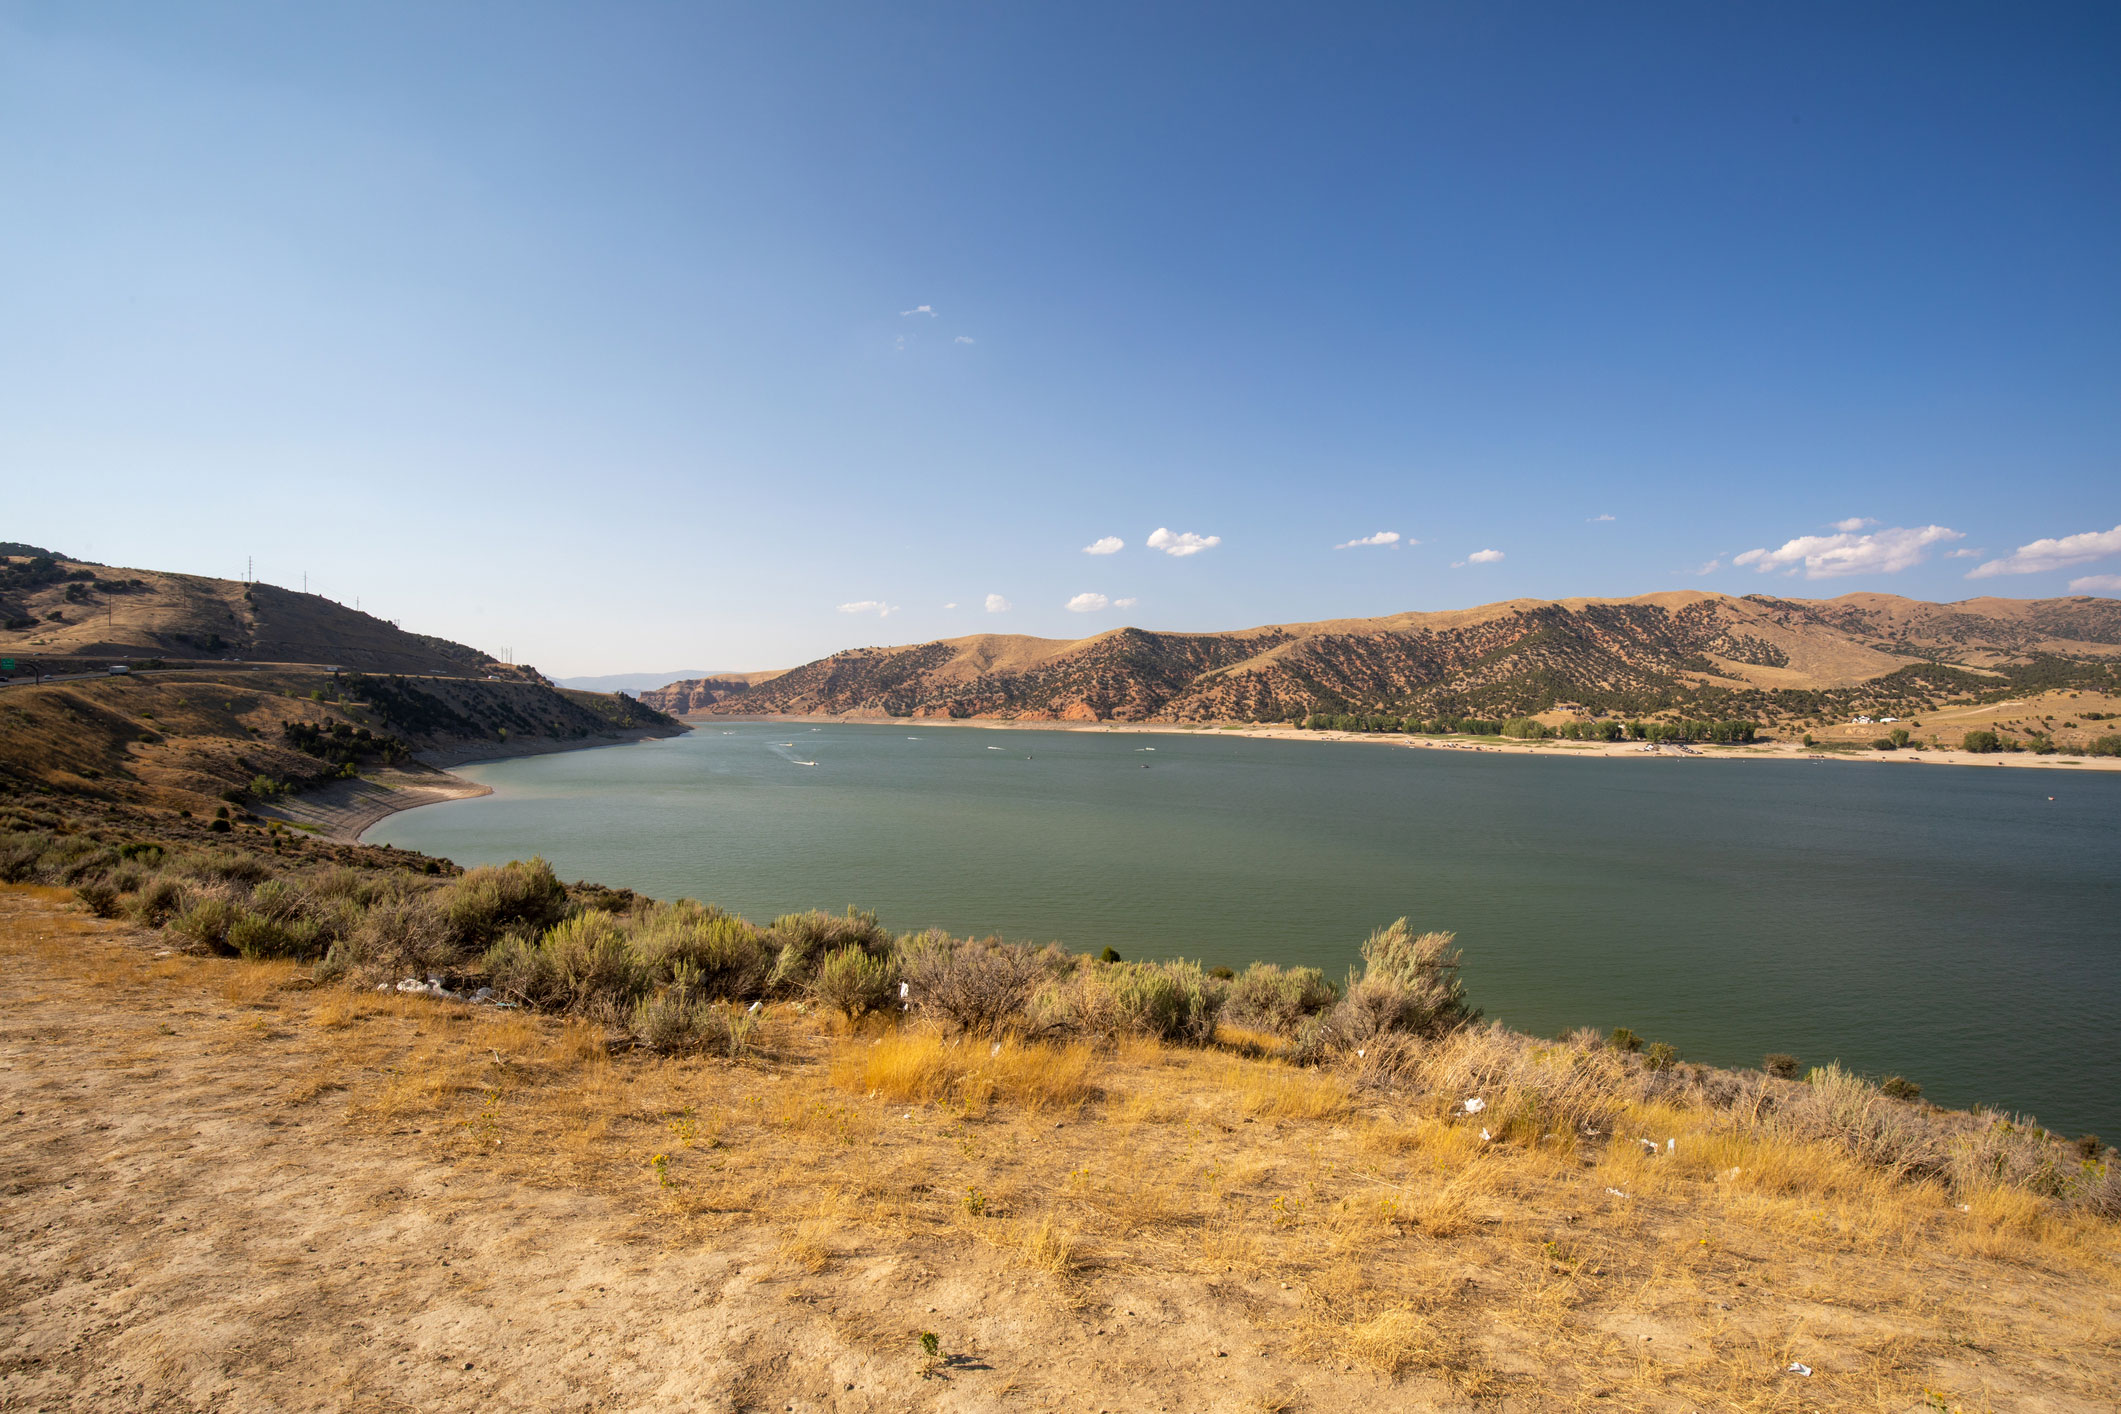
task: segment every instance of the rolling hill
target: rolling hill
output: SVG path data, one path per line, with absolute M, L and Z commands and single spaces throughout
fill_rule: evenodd
M 1076 641 L 987 634 L 908 646 L 850 649 L 754 683 L 727 679 L 679 682 L 641 695 L 643 703 L 674 715 L 826 715 L 1134 722 L 1289 721 L 1317 713 L 1381 713 L 1439 718 L 1543 713 L 1741 715 L 1773 723 L 1865 706 L 1919 708 L 1940 699 L 2021 685 L 2111 687 L 2121 663 L 2121 601 L 2087 597 L 2033 601 L 1984 598 L 1943 605 L 1866 592 L 1823 601 L 1669 591 L 1627 599 L 1514 600 L 1463 610 L 1189 634 L 1120 629 Z
M 322 597 L 259 583 L 100 565 L 10 543 L 0 555 L 0 656 L 48 661 L 60 672 L 69 661 L 121 658 L 337 665 L 367 671 L 541 680 L 533 670 L 495 662 L 491 654 L 450 640 L 402 631 L 393 623 Z

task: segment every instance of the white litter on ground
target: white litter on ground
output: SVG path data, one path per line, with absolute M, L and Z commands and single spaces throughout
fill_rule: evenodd
M 1482 1111 L 1486 1106 L 1484 1099 L 1476 1098 L 1467 1098 L 1464 1102 L 1464 1113 L 1473 1114 Z
M 1804 1377 L 1810 1377 L 1813 1373 L 1811 1367 L 1800 1363 L 1793 1363 L 1788 1366 L 1788 1371 Z

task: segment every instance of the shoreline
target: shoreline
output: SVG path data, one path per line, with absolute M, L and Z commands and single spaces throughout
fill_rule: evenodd
M 516 758 L 630 744 L 645 740 L 674 739 L 673 733 L 643 728 L 620 733 L 564 742 L 544 738 L 427 749 L 413 754 L 413 767 L 385 767 L 253 810 L 260 816 L 314 829 L 320 836 L 341 843 L 358 844 L 366 831 L 394 814 L 434 804 L 492 795 L 493 788 L 455 775 L 450 768 Z
M 1974 753 L 1951 748 L 1904 748 L 1889 752 L 1870 750 L 1825 750 L 1782 741 L 1743 745 L 1606 742 L 1525 741 L 1500 737 L 1430 737 L 1401 734 L 1316 731 L 1265 724 L 1198 725 L 1145 722 L 1080 722 L 958 718 L 891 718 L 793 714 L 789 715 L 699 715 L 678 718 L 691 730 L 713 723 L 788 723 L 969 728 L 1008 731 L 1060 731 L 1093 734 L 1152 734 L 1365 744 L 1409 749 L 1558 756 L 1725 760 L 1829 761 L 2057 769 L 2100 772 L 2121 771 L 2121 758 L 2021 753 Z

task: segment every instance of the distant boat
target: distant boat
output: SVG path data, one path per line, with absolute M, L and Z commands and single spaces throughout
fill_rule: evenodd
M 993 746 L 989 746 L 985 748 L 991 751 L 999 751 L 1004 750 L 1004 748 Z

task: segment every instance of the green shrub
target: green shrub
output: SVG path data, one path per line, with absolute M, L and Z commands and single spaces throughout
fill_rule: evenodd
M 1644 1043 L 1641 1037 L 1626 1025 L 1613 1028 L 1609 1036 L 1609 1044 L 1616 1050 L 1629 1053 L 1638 1052 L 1643 1048 Z
M 538 1007 L 581 1013 L 613 1015 L 629 1009 L 650 986 L 647 972 L 630 948 L 625 933 L 610 913 L 591 909 L 561 922 L 535 944 L 521 935 L 508 935 L 487 952 L 486 962 L 497 989 Z
M 1889 752 L 1897 749 L 1898 743 L 1888 738 L 1876 738 L 1869 744 L 1873 750 Z
M 1225 997 L 1224 987 L 1194 963 L 1179 960 L 1168 963 L 1100 963 L 1080 968 L 1068 982 L 1057 983 L 1041 993 L 1036 1006 L 1039 1025 L 1103 1036 L 1136 1035 L 1197 1045 L 1210 1040 Z
M 318 970 L 320 981 L 351 974 L 364 980 L 402 979 L 409 975 L 424 976 L 429 970 L 449 965 L 461 956 L 442 913 L 429 896 L 390 895 L 378 898 L 368 909 L 351 912 L 351 927 L 343 920 L 336 929 L 342 935 L 330 945 Z M 345 905 L 344 898 L 333 901 L 336 907 Z
M 1986 730 L 1977 730 L 1964 733 L 1961 745 L 1962 750 L 1974 753 L 1994 753 L 2003 749 L 2002 743 L 1997 733 Z
M 15 883 L 27 882 L 35 878 L 44 852 L 50 843 L 50 836 L 39 833 L 15 833 L 0 842 L 0 882 Z
M 217 952 L 230 951 L 228 932 L 245 913 L 226 898 L 209 895 L 195 900 L 169 920 L 168 927 L 191 941 L 195 946 Z
M 1880 1092 L 1892 1098 L 1912 1101 L 1920 1098 L 1922 1089 L 1920 1085 L 1899 1075 L 1889 1075 L 1878 1084 Z
M 1322 970 L 1306 967 L 1284 969 L 1273 964 L 1256 962 L 1232 981 L 1223 1016 L 1234 1024 L 1291 1036 L 1305 1019 L 1330 1009 L 1339 999 L 1338 989 L 1324 978 Z
M 75 886 L 74 891 L 75 898 L 99 918 L 116 918 L 120 911 L 119 891 L 112 885 L 101 880 L 87 880 Z
M 569 908 L 566 892 L 546 861 L 537 856 L 530 860 L 473 869 L 445 889 L 439 906 L 458 943 L 467 950 L 485 947 L 507 932 L 539 933 L 562 922 Z
M 1532 718 L 1513 718 L 1503 723 L 1501 730 L 1502 736 L 1528 740 L 1539 740 L 1549 738 L 1553 733 L 1545 725 Z
M 1787 1053 L 1769 1053 L 1763 1059 L 1762 1068 L 1768 1075 L 1783 1079 L 1796 1079 L 1800 1073 L 1800 1065 L 1797 1058 Z
M 147 926 L 160 927 L 188 906 L 188 891 L 176 880 L 163 876 L 157 876 L 144 884 L 129 905 L 129 911 L 134 920 Z
M 1439 1034 L 1476 1016 L 1466 1005 L 1463 981 L 1459 974 L 1462 954 L 1452 946 L 1456 935 L 1445 931 L 1414 935 L 1404 917 L 1375 932 L 1362 944 L 1363 980 L 1382 979 L 1402 988 L 1410 1008 L 1408 1023 L 1398 1028 L 1426 1035 Z
M 882 928 L 874 914 L 850 909 L 842 917 L 815 911 L 780 916 L 773 921 L 766 942 L 776 955 L 769 985 L 785 991 L 799 992 L 805 989 L 820 962 L 828 954 L 852 945 L 878 957 L 891 951 L 893 936 Z
M 2121 735 L 2109 734 L 2092 740 L 2085 748 L 2086 754 L 2097 756 L 2121 756 Z
M 764 935 L 746 921 L 692 900 L 680 900 L 673 904 L 658 905 L 633 919 L 629 944 L 650 977 L 660 981 L 672 981 L 680 968 L 691 968 L 699 991 L 706 997 L 745 1001 L 764 993 L 775 957 Z
M 819 1005 L 837 1009 L 851 1021 L 887 1006 L 897 983 L 893 968 L 886 958 L 873 956 L 860 946 L 850 945 L 827 954 L 815 972 L 809 987 L 810 996 Z
M 649 1049 L 666 1052 L 717 1050 L 733 1057 L 745 1048 L 756 1024 L 755 1018 L 743 1011 L 713 1003 L 687 986 L 670 986 L 637 1002 L 630 1013 L 628 1030 L 636 1040 Z
M 1678 1062 L 1678 1053 L 1675 1047 L 1665 1042 L 1656 1042 L 1649 1045 L 1644 1054 L 1644 1063 L 1646 1068 L 1654 1072 L 1670 1071 Z

